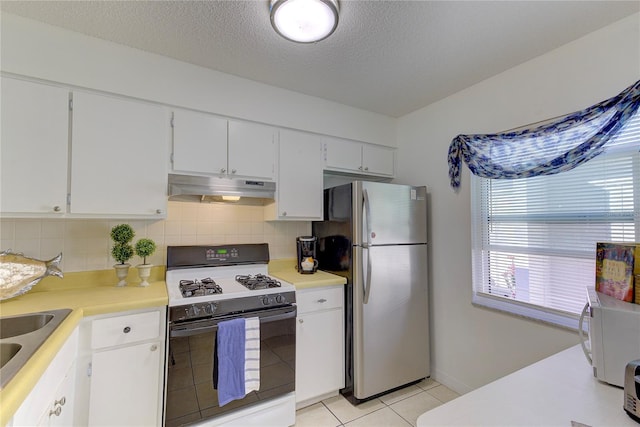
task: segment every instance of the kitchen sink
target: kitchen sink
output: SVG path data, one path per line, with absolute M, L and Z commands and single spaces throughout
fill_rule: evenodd
M 54 315 L 49 313 L 40 313 L 36 314 L 31 314 L 4 318 L 0 318 L 0 339 L 4 339 L 26 334 L 40 329 L 46 326 L 54 317 Z
M 72 309 L 60 309 L 13 316 L 0 317 L 0 389 L 4 387 L 16 374 L 70 313 Z
M 0 343 L 0 369 L 10 361 L 19 351 L 22 347 L 21 345 L 13 343 Z

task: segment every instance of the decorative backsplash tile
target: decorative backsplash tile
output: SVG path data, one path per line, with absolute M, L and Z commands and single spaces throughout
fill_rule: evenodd
M 269 243 L 271 259 L 296 257 L 295 238 L 300 235 L 309 235 L 311 231 L 311 222 L 263 222 L 263 207 L 199 203 L 169 202 L 166 220 L 110 220 L 88 219 L 0 219 L 0 250 L 11 249 L 37 259 L 49 259 L 63 252 L 62 269 L 67 272 L 109 269 L 115 262 L 110 254 L 111 245 L 110 229 L 120 223 L 129 223 L 136 232 L 134 242 L 144 237 L 153 239 L 157 245 L 156 253 L 150 257 L 150 262 L 156 265 L 164 265 L 166 261 L 166 246 L 172 245 L 243 243 Z M 133 265 L 142 261 L 135 256 L 129 262 Z

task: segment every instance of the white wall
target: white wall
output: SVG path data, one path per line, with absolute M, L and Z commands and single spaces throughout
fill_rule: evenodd
M 433 377 L 460 392 L 466 392 L 562 349 L 578 343 L 577 335 L 564 330 L 471 305 L 470 180 L 468 170 L 464 169 L 461 192 L 457 195 L 449 186 L 447 160 L 448 145 L 457 134 L 495 132 L 520 126 L 581 109 L 618 93 L 640 78 L 640 15 L 636 14 L 422 109 L 401 118 L 398 124 L 398 182 L 428 185 L 430 195 L 431 271 L 432 360 Z M 590 374 L 590 367 L 584 362 L 585 376 Z
M 3 12 L 0 16 L 1 31 L 0 64 L 2 71 L 135 97 L 259 122 L 389 146 L 396 146 L 396 119 L 226 74 L 69 31 Z

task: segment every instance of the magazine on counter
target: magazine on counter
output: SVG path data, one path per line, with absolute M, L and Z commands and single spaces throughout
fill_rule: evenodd
M 595 286 L 597 291 L 613 297 L 623 301 L 634 302 L 634 265 L 636 270 L 640 270 L 640 260 L 635 261 L 640 255 L 640 244 L 630 243 L 598 242 L 596 246 L 596 272 L 595 276 L 596 282 Z

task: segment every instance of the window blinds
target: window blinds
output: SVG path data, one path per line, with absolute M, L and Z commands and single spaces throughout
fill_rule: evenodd
M 610 143 L 604 153 L 572 170 L 554 175 L 502 180 L 472 177 L 474 198 L 472 204 L 474 301 L 483 304 L 573 327 L 584 304 L 587 286 L 594 286 L 596 241 L 636 242 L 640 215 L 640 113 L 636 112 L 633 117 Z

